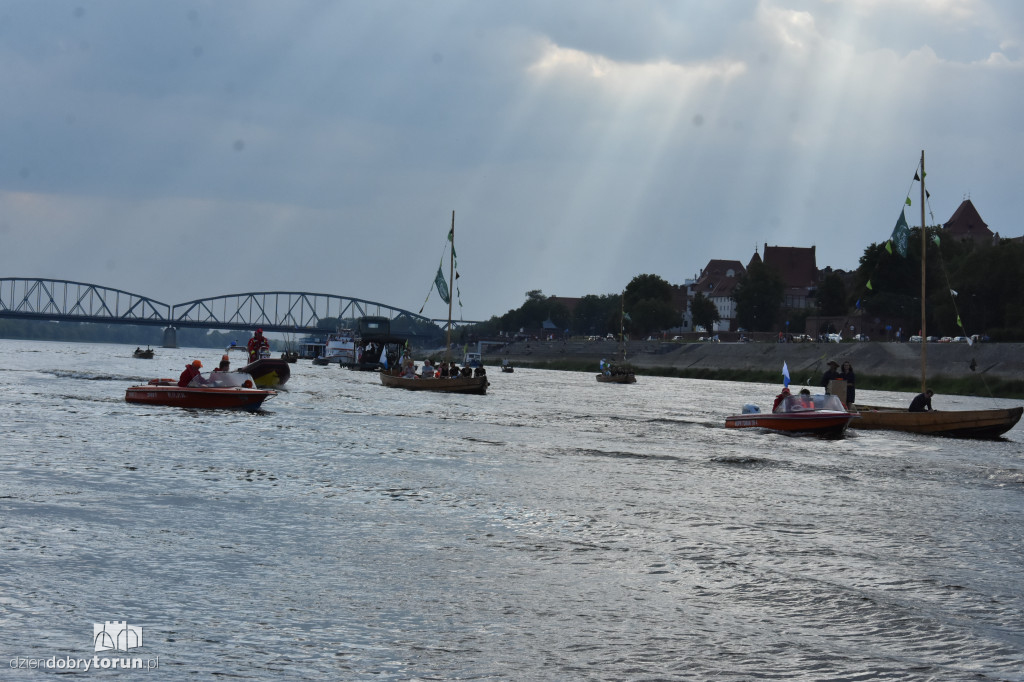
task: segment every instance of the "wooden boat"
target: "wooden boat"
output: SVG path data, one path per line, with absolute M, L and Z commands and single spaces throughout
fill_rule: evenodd
M 604 373 L 596 375 L 597 381 L 603 383 L 632 384 L 637 382 L 635 375 L 631 370 L 625 369 L 618 369 L 613 366 L 606 375 Z
M 837 396 L 831 395 L 820 395 L 810 396 L 788 395 L 772 413 L 762 413 L 754 406 L 746 406 L 743 413 L 727 417 L 724 424 L 728 428 L 760 428 L 789 433 L 807 433 L 824 436 L 840 437 L 857 414 L 846 410 Z
M 455 377 L 437 378 L 405 377 L 385 371 L 380 371 L 381 383 L 387 387 L 438 392 L 472 394 L 484 395 L 489 384 L 486 375 L 474 377 Z
M 236 371 L 251 376 L 257 387 L 268 388 L 276 388 L 284 385 L 290 377 L 290 369 L 289 364 L 286 360 L 278 358 L 263 357 Z
M 187 387 L 179 387 L 174 379 L 154 379 L 145 384 L 126 388 L 125 402 L 142 404 L 204 409 L 238 409 L 250 411 L 257 411 L 266 399 L 276 396 L 275 390 L 255 388 L 252 378 L 235 372 L 214 372 L 207 375 L 201 375 Z
M 861 418 L 852 426 L 864 429 L 896 430 L 921 434 L 978 439 L 997 439 L 1016 425 L 1024 412 L 1024 407 L 995 409 L 910 412 L 905 409 L 888 407 L 856 405 Z
M 411 390 L 484 395 L 490 383 L 482 367 L 477 370 L 478 374 L 473 376 L 426 378 L 402 376 L 402 367 L 396 367 L 390 371 L 382 369 L 379 373 L 382 384 L 387 387 Z M 446 330 L 446 342 L 445 363 L 450 362 L 451 355 L 452 301 L 453 297 L 444 278 L 442 267 L 439 266 L 431 291 L 436 287 L 440 297 L 448 304 L 448 324 Z M 450 270 L 448 282 L 454 282 L 456 277 L 455 267 L 454 228 L 455 214 L 453 210 L 450 230 L 447 236 L 447 246 L 450 256 Z
M 631 384 L 636 383 L 635 371 L 629 365 L 625 363 L 626 357 L 624 327 L 625 316 L 624 307 L 624 291 L 620 298 L 620 323 L 619 346 L 622 361 L 618 364 L 606 363 L 603 359 L 600 364 L 601 373 L 596 376 L 596 380 L 600 383 Z
M 855 428 L 891 430 L 931 435 L 981 439 L 997 439 L 1009 430 L 1020 420 L 1023 408 L 972 410 L 934 410 L 923 412 L 915 412 L 893 407 L 858 406 L 862 417 L 851 425 Z M 927 392 L 927 363 L 926 292 L 927 233 L 925 208 L 926 203 L 924 151 L 922 151 L 918 172 L 915 177 L 920 183 L 921 225 L 921 316 L 920 349 L 921 393 Z M 902 214 L 896 229 L 907 226 Z M 895 229 L 892 238 L 898 238 Z
M 137 359 L 153 359 L 154 355 L 154 351 L 150 348 L 143 350 L 137 346 L 132 356 Z

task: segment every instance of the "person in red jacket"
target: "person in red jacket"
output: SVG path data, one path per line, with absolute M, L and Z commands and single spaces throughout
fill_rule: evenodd
M 202 364 L 200 360 L 197 359 L 192 361 L 185 369 L 180 376 L 178 383 L 178 387 L 187 387 L 195 377 L 200 376 L 199 368 L 201 368 Z
M 259 359 L 262 351 L 265 350 L 269 352 L 270 347 L 269 342 L 263 335 L 262 328 L 257 328 L 254 335 L 248 342 L 247 347 L 249 358 L 249 363 L 254 362 Z

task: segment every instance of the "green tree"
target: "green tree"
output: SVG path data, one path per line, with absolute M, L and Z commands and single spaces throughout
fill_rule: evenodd
M 821 315 L 826 316 L 836 316 L 845 314 L 848 310 L 847 293 L 842 279 L 838 274 L 833 272 L 826 276 L 817 291 L 816 298 L 816 303 Z
M 737 325 L 752 331 L 773 331 L 784 299 L 784 284 L 780 275 L 773 269 L 755 260 L 740 277 L 732 296 L 736 304 Z
M 658 275 L 645 274 L 634 277 L 624 290 L 623 299 L 624 308 L 629 317 L 628 327 L 633 333 L 643 336 L 680 325 L 682 321 L 682 315 L 672 304 L 672 286 Z
M 581 298 L 574 311 L 571 327 L 577 334 L 594 335 L 603 335 L 610 332 L 618 334 L 618 317 L 620 306 L 620 295 L 588 295 Z M 612 317 L 615 320 L 613 326 L 609 329 L 609 321 Z
M 693 323 L 695 328 L 699 326 L 704 328 L 708 333 L 712 331 L 714 323 L 720 321 L 720 316 L 716 305 L 699 291 L 689 303 Z

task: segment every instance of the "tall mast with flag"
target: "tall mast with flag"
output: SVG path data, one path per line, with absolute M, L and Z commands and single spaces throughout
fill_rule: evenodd
M 454 287 L 455 282 L 454 277 L 454 262 L 455 258 L 454 239 L 454 224 L 455 212 L 453 209 L 452 213 L 451 228 L 448 235 L 450 254 L 450 271 L 449 280 Z M 452 314 L 452 298 L 449 291 L 448 304 L 448 322 L 446 330 L 446 362 L 450 362 L 451 336 Z
M 921 346 L 921 393 L 926 392 L 927 356 L 926 311 L 926 246 L 926 228 L 925 205 L 926 201 L 925 186 L 925 172 L 924 149 L 921 153 L 920 172 L 921 214 L 921 335 L 922 339 Z

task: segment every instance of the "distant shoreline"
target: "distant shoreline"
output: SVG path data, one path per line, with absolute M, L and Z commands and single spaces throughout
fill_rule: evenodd
M 627 362 L 635 367 L 638 374 L 781 383 L 783 362 L 788 367 L 793 384 L 817 385 L 830 360 L 851 363 L 858 378 L 857 387 L 863 390 L 917 390 L 920 385 L 920 364 L 921 344 L 882 342 L 845 343 L 689 343 L 641 341 L 627 344 Z M 1024 343 L 949 344 L 928 343 L 927 347 L 928 385 L 939 392 L 1010 398 L 1024 398 Z M 505 358 L 519 366 L 597 372 L 601 359 L 612 361 L 618 357 L 618 344 L 609 340 L 592 341 L 519 341 L 484 355 L 487 364 L 498 364 Z

